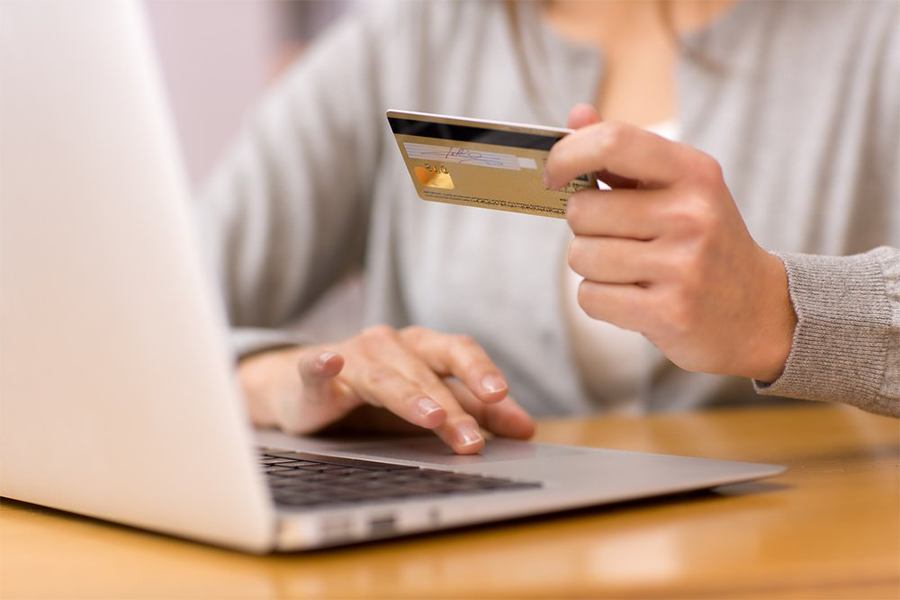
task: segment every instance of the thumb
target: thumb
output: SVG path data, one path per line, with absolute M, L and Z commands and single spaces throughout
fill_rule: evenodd
M 334 379 L 343 370 L 345 362 L 343 356 L 335 352 L 329 351 L 312 351 L 304 354 L 299 360 L 297 366 L 303 388 L 303 395 L 305 399 L 314 402 L 319 402 L 327 400 L 334 394 L 336 381 Z
M 339 419 L 362 402 L 338 377 L 345 365 L 344 357 L 332 351 L 312 350 L 302 354 L 298 361 L 297 366 L 301 381 L 301 390 L 299 398 L 295 393 L 280 396 L 277 406 L 278 423 L 285 432 L 295 434 L 307 434 L 320 429 Z
M 598 122 L 601 120 L 598 112 L 592 105 L 584 103 L 578 103 L 569 112 L 567 123 L 567 127 L 571 129 L 578 129 Z
M 567 121 L 567 127 L 571 129 L 579 129 L 600 122 L 601 120 L 599 113 L 592 105 L 585 103 L 579 103 L 572 107 L 569 113 Z M 597 178 L 610 188 L 620 188 L 633 189 L 638 187 L 639 183 L 635 180 L 629 179 L 603 170 L 596 174 Z

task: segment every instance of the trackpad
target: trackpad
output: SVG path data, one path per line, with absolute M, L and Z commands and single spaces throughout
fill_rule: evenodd
M 474 455 L 457 455 L 439 439 L 431 437 L 395 439 L 388 442 L 354 445 L 352 449 L 353 454 L 391 460 L 400 460 L 429 463 L 449 466 L 472 465 L 496 462 L 526 460 L 580 454 L 585 451 L 575 447 L 544 445 L 505 439 L 490 439 L 480 454 Z

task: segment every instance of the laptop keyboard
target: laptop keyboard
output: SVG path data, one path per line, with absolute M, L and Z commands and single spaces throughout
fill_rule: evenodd
M 417 467 L 278 450 L 260 449 L 259 456 L 276 505 L 303 508 L 319 506 L 381 501 L 396 501 L 406 499 L 450 495 L 495 493 L 504 491 L 540 488 L 542 484 L 471 474 L 467 474 Z

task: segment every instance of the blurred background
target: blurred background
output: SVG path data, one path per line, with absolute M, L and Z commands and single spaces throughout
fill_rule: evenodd
M 247 110 L 251 108 L 269 83 L 318 35 L 358 0 L 143 0 L 155 41 L 181 141 L 184 157 L 192 185 L 196 189 L 208 175 L 217 158 L 237 131 Z
M 366 0 L 144 0 L 147 16 L 156 45 L 192 189 L 196 192 L 210 174 L 218 158 L 235 136 L 244 119 L 268 86 L 319 35 L 355 4 Z M 359 274 L 352 274 L 326 294 L 294 327 L 309 338 L 322 342 L 341 340 L 358 331 L 362 324 L 363 288 Z

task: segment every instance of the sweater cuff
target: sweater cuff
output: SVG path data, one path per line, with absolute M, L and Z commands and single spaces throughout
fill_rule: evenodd
M 301 336 L 282 330 L 258 328 L 237 328 L 230 331 L 230 344 L 236 361 L 261 352 L 294 346 L 308 345 L 311 341 L 303 339 Z
M 880 389 L 885 376 L 892 321 L 892 308 L 885 287 L 885 275 L 880 260 L 879 249 L 865 254 L 843 257 L 796 254 L 791 253 L 777 254 L 785 264 L 790 296 L 797 318 L 791 350 L 782 375 L 772 383 L 753 382 L 759 394 L 816 400 L 842 402 L 884 414 L 896 414 L 897 406 L 886 405 Z

